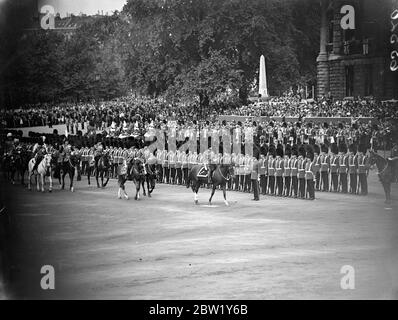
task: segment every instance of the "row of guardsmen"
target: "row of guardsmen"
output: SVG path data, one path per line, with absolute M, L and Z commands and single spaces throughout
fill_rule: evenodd
M 108 148 L 104 150 L 111 155 L 116 175 L 117 165 L 123 163 L 123 159 L 134 157 L 138 155 L 151 164 L 156 164 L 158 175 L 158 183 L 185 185 L 190 168 L 198 164 L 206 166 L 221 164 L 233 165 L 235 176 L 228 181 L 228 189 L 242 192 L 255 193 L 255 198 L 259 198 L 256 193 L 279 196 L 315 199 L 315 191 L 348 193 L 366 195 L 368 191 L 367 178 L 369 171 L 369 159 L 366 153 L 366 146 L 360 145 L 357 151 L 354 145 L 350 145 L 348 149 L 345 144 L 333 144 L 329 147 L 325 145 L 292 145 L 288 144 L 284 146 L 280 144 L 276 147 L 272 145 L 263 147 L 260 152 L 255 152 L 255 156 L 231 153 L 216 153 L 209 149 L 202 153 L 178 151 L 157 150 L 154 157 L 147 147 L 140 150 L 133 148 Z M 84 148 L 82 152 L 82 163 L 93 161 L 97 146 L 90 148 Z

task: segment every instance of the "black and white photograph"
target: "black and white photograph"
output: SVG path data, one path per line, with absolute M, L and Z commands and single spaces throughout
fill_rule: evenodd
M 145 317 L 162 316 L 166 319 L 193 317 L 238 316 L 245 320 L 250 313 L 250 301 L 289 300 L 398 300 L 398 0 L 0 0 L 0 300 L 146 300 Z M 189 307 L 181 302 L 192 301 Z

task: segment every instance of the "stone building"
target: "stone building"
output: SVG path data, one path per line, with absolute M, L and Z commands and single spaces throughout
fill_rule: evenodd
M 394 9 L 391 0 L 321 0 L 321 8 L 320 52 L 317 61 L 317 97 L 330 94 L 333 98 L 340 99 L 347 97 L 361 97 L 372 96 L 382 99 L 398 98 L 398 70 L 394 72 L 390 70 L 392 46 L 390 42 L 391 32 L 390 17 Z M 341 19 L 346 15 L 346 11 L 341 12 L 342 7 L 349 5 L 354 7 L 355 29 L 342 30 Z

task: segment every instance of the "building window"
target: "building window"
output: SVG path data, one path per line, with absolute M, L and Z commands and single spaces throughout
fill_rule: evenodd
M 365 71 L 365 93 L 364 91 L 365 96 L 369 96 L 373 95 L 373 69 L 372 65 L 367 65 Z
M 346 96 L 349 97 L 353 96 L 354 88 L 354 66 L 346 66 L 345 69 L 346 88 Z

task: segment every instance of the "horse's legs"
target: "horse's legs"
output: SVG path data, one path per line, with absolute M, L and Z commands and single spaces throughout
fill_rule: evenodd
M 223 192 L 224 202 L 226 206 L 229 206 L 229 204 L 226 198 L 226 185 L 225 183 L 222 187 Z
M 135 200 L 139 200 L 140 196 L 139 194 L 141 182 L 139 181 L 137 181 L 135 182 L 136 186 L 136 193 Z
M 200 187 L 200 183 L 198 180 L 193 187 L 194 195 L 194 201 L 196 205 L 199 203 L 198 198 L 198 192 Z
M 141 180 L 141 183 L 143 191 L 143 196 L 146 196 L 145 182 L 146 178 L 145 176 L 144 179 Z
M 213 182 L 211 195 L 209 201 L 209 205 L 211 205 L 211 202 L 213 197 L 215 193 L 216 188 L 216 184 L 214 183 Z
M 96 169 L 95 176 L 97 184 L 97 187 L 100 188 L 99 181 L 98 182 L 99 174 L 98 169 Z
M 31 190 L 31 180 L 32 174 L 29 170 L 28 175 L 28 190 Z
M 62 173 L 62 187 L 61 185 L 62 191 L 64 189 L 65 185 L 65 177 L 67 172 L 65 171 L 67 170 L 63 170 Z
M 41 188 L 41 192 L 45 192 L 44 188 L 45 178 L 45 174 L 40 174 Z
M 50 171 L 49 180 L 49 192 L 52 192 L 53 184 L 51 173 Z
M 106 187 L 107 183 L 108 183 L 110 178 L 110 174 L 109 169 L 106 173 L 106 179 L 107 177 L 105 184 L 103 184 L 103 187 Z
M 69 171 L 70 185 L 70 191 L 73 192 L 74 192 L 74 188 L 73 184 L 74 180 L 74 176 L 75 172 L 74 169 L 72 169 Z
M 149 186 L 150 182 L 149 183 L 150 178 L 148 176 L 146 180 L 147 182 L 147 187 L 148 193 L 148 197 L 151 197 L 151 193 L 152 191 L 150 189 L 150 184 Z
M 92 184 L 91 183 L 90 181 L 91 169 L 89 165 L 87 168 L 87 173 L 88 185 Z

